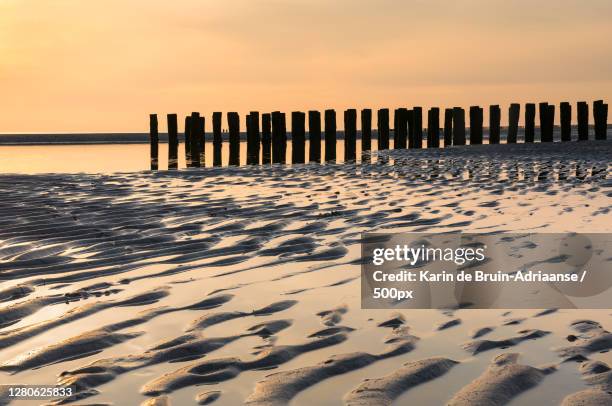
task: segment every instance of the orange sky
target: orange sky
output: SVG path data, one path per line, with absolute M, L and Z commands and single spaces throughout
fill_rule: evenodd
M 506 107 L 509 102 L 570 101 L 612 98 L 612 0 L 505 1 L 501 0 L 333 0 L 0 0 L 0 132 L 70 132 L 147 131 L 149 112 L 184 114 L 196 109 L 209 116 L 211 111 L 287 111 L 332 107 L 340 110 L 351 107 L 444 106 L 498 103 Z

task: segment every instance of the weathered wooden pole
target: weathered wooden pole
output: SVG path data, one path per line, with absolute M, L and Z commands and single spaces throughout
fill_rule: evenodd
M 525 108 L 525 123 L 524 127 L 525 137 L 525 143 L 533 143 L 535 140 L 535 127 L 536 107 L 535 103 L 526 103 Z
M 500 142 L 501 114 L 501 110 L 499 105 L 490 105 L 489 110 L 489 144 L 499 144 Z
M 361 109 L 361 149 L 362 153 L 371 150 L 372 121 L 372 109 Z
M 229 140 L 229 166 L 240 166 L 240 125 L 239 114 L 236 112 L 228 112 L 227 115 L 228 122 Z
M 407 140 L 408 148 L 412 149 L 415 148 L 415 137 L 414 132 L 415 130 L 414 111 L 413 109 L 408 109 L 406 113 L 407 129 Z
M 448 147 L 452 146 L 453 136 L 453 128 L 452 124 L 453 120 L 453 109 L 449 108 L 446 108 L 444 118 L 444 147 Z
M 190 116 L 186 116 L 185 121 L 184 133 L 185 143 L 185 150 L 186 166 L 187 168 L 191 167 L 191 118 Z
M 418 149 L 422 148 L 423 128 L 422 121 L 422 107 L 414 107 L 412 110 L 413 113 L 414 127 L 413 135 L 414 139 L 414 148 Z
M 198 138 L 200 157 L 200 165 L 201 167 L 205 167 L 205 156 L 206 158 L 205 151 L 206 142 L 205 136 L 206 132 L 205 127 L 206 129 L 205 122 L 206 124 L 205 117 L 201 116 L 203 117 L 200 117 L 200 133 Z
M 159 142 L 158 125 L 157 114 L 150 114 L 150 166 L 151 170 L 158 170 L 158 161 Z
M 191 167 L 200 167 L 200 142 L 199 140 L 201 132 L 201 127 L 202 123 L 200 119 L 200 114 L 197 112 L 192 112 L 190 120 L 190 139 L 191 161 Z
M 428 110 L 427 139 L 427 148 L 439 148 L 440 129 L 439 122 L 440 109 L 436 107 L 433 107 Z
M 570 102 L 560 102 L 560 117 L 561 137 L 561 141 L 566 142 L 571 140 L 571 118 L 572 110 Z
M 259 165 L 260 147 L 260 141 L 261 143 L 259 128 L 259 112 L 253 111 L 247 115 L 247 164 L 252 165 Z
M 347 162 L 356 160 L 356 144 L 357 122 L 357 113 L 356 109 L 349 109 L 344 111 L 344 161 Z
M 593 103 L 595 138 L 597 140 L 607 140 L 607 126 L 608 108 L 608 104 L 604 103 L 603 100 L 598 100 Z
M 178 133 L 177 114 L 167 114 L 168 141 L 168 169 L 178 169 Z
M 277 163 L 286 164 L 286 125 L 285 114 L 278 111 L 272 112 L 272 163 L 276 164 Z
M 377 115 L 377 124 L 378 146 L 378 150 L 385 150 L 389 149 L 389 109 L 385 108 L 378 110 Z
M 262 116 L 262 133 L 261 137 L 262 155 L 262 164 L 270 164 L 271 162 L 272 141 L 271 124 L 271 113 L 263 113 Z
M 520 115 L 520 104 L 516 103 L 511 103 L 509 109 L 509 118 L 507 139 L 507 143 L 516 143 L 518 134 L 518 126 Z
M 305 113 L 301 112 L 292 112 L 291 135 L 292 133 L 292 164 L 300 164 L 305 163 Z
M 589 114 L 589 110 L 587 102 L 582 101 L 577 103 L 577 113 L 578 135 L 578 141 L 585 141 L 589 139 L 589 130 L 588 126 L 589 118 L 588 120 Z
M 540 122 L 541 142 L 553 142 L 554 119 L 555 105 L 550 105 L 546 102 L 539 103 L 540 113 Z
M 309 128 L 309 162 L 314 162 L 321 163 L 321 115 L 319 111 L 310 110 L 308 114 Z
M 453 110 L 453 145 L 466 145 L 466 139 L 465 135 L 466 131 L 465 126 L 465 112 L 463 108 L 459 107 L 454 107 Z
M 331 109 L 327 109 L 325 112 L 325 161 L 327 162 L 336 161 L 336 115 L 335 110 Z
M 222 112 L 213 112 L 212 118 L 213 124 L 213 166 L 222 166 L 222 145 L 223 141 L 222 132 Z
M 405 108 L 399 108 L 395 109 L 394 128 L 394 149 L 406 149 L 407 145 L 408 133 L 408 110 Z
M 478 145 L 482 144 L 483 138 L 483 109 L 478 106 L 471 106 L 469 111 L 470 121 L 470 145 Z

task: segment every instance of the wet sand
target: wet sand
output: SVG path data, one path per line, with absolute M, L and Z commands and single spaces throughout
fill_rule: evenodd
M 570 144 L 477 146 L 431 151 L 393 151 L 379 155 L 375 163 L 222 168 L 151 173 L 0 175 L 0 381 L 4 383 L 76 385 L 78 393 L 71 404 L 159 405 L 218 404 L 280 405 L 285 403 L 326 405 L 431 404 L 479 404 L 548 405 L 605 404 L 610 402 L 612 349 L 610 310 L 360 310 L 360 236 L 362 232 L 610 232 L 612 142 L 587 142 Z M 34 401 L 13 404 L 42 404 Z

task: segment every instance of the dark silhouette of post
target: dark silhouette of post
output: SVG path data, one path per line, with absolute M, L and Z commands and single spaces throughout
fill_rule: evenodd
M 192 112 L 190 120 L 190 139 L 191 161 L 191 167 L 200 167 L 200 140 L 199 140 L 202 129 L 201 128 L 202 123 L 198 112 Z
M 440 109 L 436 107 L 433 107 L 428 110 L 427 139 L 427 148 L 439 148 L 440 129 L 439 122 Z
M 501 110 L 499 105 L 490 105 L 489 110 L 489 144 L 499 144 L 500 142 L 501 114 Z
M 566 142 L 571 140 L 571 117 L 572 111 L 570 102 L 560 102 L 560 117 L 561 137 L 561 141 Z
M 470 119 L 470 145 L 478 145 L 482 144 L 483 140 L 483 109 L 478 106 L 471 106 L 469 111 Z
M 546 102 L 539 103 L 540 113 L 539 111 L 540 118 L 540 122 L 541 142 L 553 142 L 554 119 L 555 105 L 550 105 Z
M 377 123 L 378 145 L 378 150 L 385 150 L 389 149 L 389 109 L 385 108 L 378 110 L 377 115 Z
M 213 124 L 213 166 L 222 166 L 222 145 L 223 141 L 222 132 L 222 112 L 213 112 L 212 118 Z
M 312 110 L 308 112 L 309 130 L 309 162 L 314 162 L 321 163 L 321 115 L 319 111 Z
M 247 117 L 247 164 L 252 165 L 259 165 L 260 146 L 259 117 L 259 112 L 251 111 Z
M 608 104 L 604 103 L 603 100 L 594 101 L 593 106 L 594 121 L 595 139 L 598 140 L 607 140 L 607 124 L 608 108 Z
M 190 116 L 186 116 L 185 121 L 185 129 L 184 134 L 185 150 L 186 166 L 187 168 L 191 167 L 191 118 Z
M 466 131 L 465 126 L 465 112 L 463 108 L 459 107 L 453 107 L 453 124 L 452 122 L 453 129 L 453 145 L 466 145 L 466 139 L 465 135 Z
M 205 145 L 206 147 L 205 139 L 205 133 L 206 135 L 205 126 L 205 117 L 201 116 L 203 117 L 200 117 L 200 121 L 199 128 L 200 132 L 198 136 L 198 142 L 200 158 L 200 165 L 201 167 L 205 167 Z
M 356 145 L 357 123 L 357 113 L 356 109 L 349 109 L 344 111 L 344 161 L 347 162 L 356 160 Z
M 362 109 L 361 112 L 361 149 L 362 153 L 371 150 L 372 121 L 372 109 Z
M 178 133 L 177 114 L 167 114 L 168 141 L 168 169 L 178 169 Z
M 415 129 L 414 112 L 414 110 L 410 109 L 406 111 L 407 129 L 407 140 L 408 148 L 412 149 L 415 148 L 415 137 L 414 133 Z
M 291 135 L 292 133 L 292 164 L 300 164 L 305 163 L 305 113 L 301 112 L 292 112 Z
M 418 149 L 422 148 L 423 128 L 422 121 L 422 107 L 413 107 L 412 112 L 414 125 L 414 129 L 412 133 L 413 135 L 414 148 Z
M 516 143 L 518 134 L 518 126 L 520 115 L 520 104 L 516 103 L 511 103 L 509 109 L 509 118 L 507 139 L 507 143 Z
M 589 114 L 589 110 L 587 102 L 577 102 L 577 113 L 578 135 L 578 141 L 585 141 L 589 139 L 589 135 L 588 134 L 589 130 L 588 125 L 589 120 L 588 118 Z
M 276 164 L 277 163 L 286 164 L 286 125 L 285 114 L 278 111 L 272 112 L 272 163 Z
M 453 136 L 453 128 L 452 124 L 453 120 L 453 109 L 449 108 L 446 108 L 444 118 L 444 147 L 452 146 Z
M 159 142 L 158 125 L 157 114 L 150 114 L 150 166 L 151 170 L 158 170 L 158 166 L 159 161 L 158 157 L 159 145 L 158 147 Z
M 407 145 L 408 133 L 408 110 L 405 108 L 399 108 L 395 110 L 394 127 L 394 149 L 406 149 Z
M 236 112 L 228 112 L 227 115 L 228 122 L 229 140 L 229 166 L 240 166 L 240 125 L 239 114 Z
M 335 110 L 331 109 L 327 109 L 325 112 L 325 161 L 327 162 L 336 161 L 336 115 Z
M 271 113 L 263 113 L 262 116 L 262 133 L 261 137 L 262 155 L 262 164 L 270 164 L 271 162 L 272 141 L 271 124 Z
M 536 107 L 535 103 L 527 103 L 525 106 L 525 126 L 524 124 L 525 142 L 528 143 L 533 143 L 535 140 L 535 127 Z

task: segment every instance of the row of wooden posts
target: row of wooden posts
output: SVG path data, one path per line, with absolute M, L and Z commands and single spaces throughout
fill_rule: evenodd
M 247 150 L 247 164 L 254 165 L 261 164 L 286 163 L 287 138 L 285 113 L 276 112 L 260 114 L 256 112 L 250 112 L 246 118 Z M 395 149 L 422 148 L 423 130 L 421 107 L 395 109 L 393 139 Z M 204 167 L 205 145 L 205 118 L 195 112 L 185 118 L 184 126 L 186 163 L 188 167 Z M 443 138 L 445 147 L 466 144 L 466 116 L 463 107 L 445 108 L 444 115 Z M 305 112 L 291 112 L 292 155 L 291 163 L 305 163 L 306 117 Z M 321 115 L 320 111 L 308 111 L 309 162 L 321 162 L 321 142 L 322 138 Z M 356 160 L 357 120 L 357 109 L 344 110 L 344 161 Z M 324 111 L 323 139 L 325 144 L 325 162 L 336 161 L 336 112 L 332 108 Z M 228 112 L 227 117 L 229 137 L 229 165 L 240 165 L 240 120 L 238 112 Z M 540 142 L 553 142 L 555 104 L 539 103 Z M 176 114 L 167 114 L 169 153 L 169 169 L 178 169 L 178 126 Z M 483 108 L 473 105 L 469 110 L 469 141 L 471 145 L 483 143 Z M 440 148 L 440 109 L 432 106 L 427 113 L 427 148 Z M 608 105 L 599 100 L 593 103 L 595 140 L 606 140 Z M 214 112 L 212 118 L 213 166 L 221 166 L 222 136 L 222 112 Z M 389 109 L 384 108 L 377 111 L 378 150 L 390 149 Z M 361 150 L 366 153 L 371 150 L 372 128 L 372 109 L 362 109 L 361 114 Z M 489 110 L 489 144 L 500 144 L 501 122 L 501 110 L 499 105 L 490 105 Z M 536 104 L 528 102 L 525 106 L 524 129 L 524 143 L 535 143 Z M 578 140 L 589 140 L 589 105 L 585 102 L 577 102 L 577 122 Z M 159 141 L 157 114 L 150 114 L 151 170 L 158 170 Z M 561 141 L 571 141 L 572 107 L 569 102 L 561 102 L 560 107 L 560 119 Z M 520 104 L 513 103 L 509 107 L 507 143 L 517 143 Z

